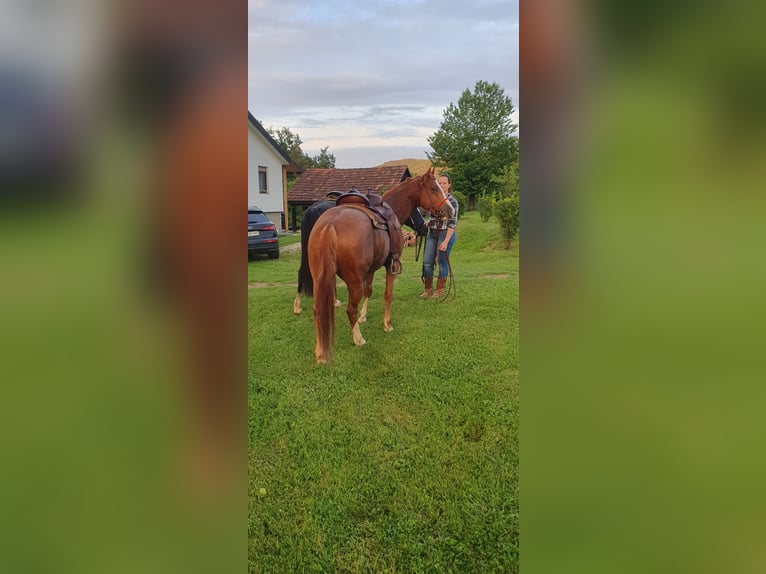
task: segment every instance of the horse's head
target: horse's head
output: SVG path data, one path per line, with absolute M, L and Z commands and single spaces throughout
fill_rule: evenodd
M 447 195 L 441 187 L 435 174 L 435 168 L 431 167 L 428 172 L 420 176 L 420 198 L 419 200 L 420 206 L 430 211 L 435 211 L 440 210 L 450 218 L 455 217 L 454 209 L 451 203 L 447 200 Z

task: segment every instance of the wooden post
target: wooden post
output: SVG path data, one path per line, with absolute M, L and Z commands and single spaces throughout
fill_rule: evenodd
M 283 231 L 287 232 L 288 228 L 288 217 L 287 194 L 287 166 L 283 164 L 282 169 L 282 176 L 283 198 L 283 211 L 284 215 L 283 220 Z

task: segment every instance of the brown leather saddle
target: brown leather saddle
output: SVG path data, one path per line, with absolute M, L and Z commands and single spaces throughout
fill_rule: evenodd
M 381 195 L 371 190 L 366 194 L 360 192 L 355 187 L 338 197 L 336 201 L 336 206 L 346 206 L 362 210 L 369 218 L 374 229 L 387 231 L 389 238 L 390 252 L 385 264 L 389 272 L 393 274 L 400 274 L 402 270 L 400 258 L 403 247 L 403 236 L 400 223 L 392 208 L 384 201 Z

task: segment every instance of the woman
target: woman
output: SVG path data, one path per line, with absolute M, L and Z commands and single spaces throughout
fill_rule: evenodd
M 455 215 L 450 219 L 439 210 L 430 213 L 430 218 L 427 223 L 428 231 L 423 256 L 422 277 L 424 284 L 424 291 L 418 297 L 424 299 L 432 297 L 437 298 L 443 296 L 449 268 L 448 258 L 456 238 L 456 229 L 458 217 L 458 203 L 451 193 L 451 177 L 447 174 L 441 174 L 437 180 L 447 196 L 447 200 L 453 205 Z M 434 264 L 438 254 L 438 269 L 437 290 L 433 291 Z

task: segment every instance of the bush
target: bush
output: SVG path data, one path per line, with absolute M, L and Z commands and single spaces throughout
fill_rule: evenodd
M 516 236 L 519 230 L 520 217 L 519 204 L 519 198 L 518 194 L 514 194 L 510 197 L 501 199 L 495 203 L 495 214 L 500 226 L 506 249 L 510 247 L 511 240 Z
M 458 211 L 458 219 L 462 217 L 465 210 L 467 209 L 468 205 L 467 197 L 460 192 L 455 191 L 451 191 L 451 193 L 458 203 L 459 210 Z
M 477 205 L 480 215 L 482 222 L 485 223 L 489 220 L 493 213 L 494 209 L 495 201 L 493 197 L 489 196 L 483 196 L 478 199 Z

